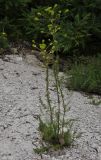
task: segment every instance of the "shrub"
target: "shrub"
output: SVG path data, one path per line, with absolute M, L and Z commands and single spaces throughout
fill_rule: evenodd
M 32 36 L 34 36 L 34 39 L 38 41 L 40 43 L 43 38 L 47 40 L 53 38 L 51 33 L 49 31 L 48 26 L 54 18 L 54 22 L 59 25 L 60 30 L 54 35 L 56 40 L 58 41 L 57 47 L 55 52 L 74 55 L 75 54 L 95 54 L 101 51 L 101 47 L 100 43 L 101 39 L 101 21 L 100 23 L 101 15 L 101 1 L 99 0 L 88 0 L 84 1 L 78 0 L 62 0 L 56 1 L 58 0 L 52 1 L 53 0 L 45 1 L 47 0 L 43 1 L 44 0 L 33 2 L 35 1 L 29 0 L 15 0 L 17 1 L 9 0 L 10 1 L 5 0 L 1 0 L 0 3 L 0 16 L 0 32 L 2 32 L 3 27 L 9 38 L 16 40 L 23 39 L 31 40 Z M 50 14 L 52 11 L 53 15 Z
M 101 49 L 99 41 L 101 41 L 101 27 L 100 22 L 101 14 L 100 10 L 101 2 L 98 0 L 96 2 L 87 0 L 88 1 L 84 1 L 76 0 L 78 1 L 72 0 L 61 0 L 56 3 L 58 4 L 49 4 L 49 7 L 45 6 L 43 6 L 37 7 L 32 9 L 30 13 L 25 14 L 23 19 L 22 20 L 25 24 L 25 32 L 30 38 L 32 33 L 34 36 L 39 42 L 44 38 L 47 40 L 50 38 L 51 39 L 53 38 L 51 33 L 49 31 L 48 26 L 54 18 L 54 22 L 59 25 L 60 30 L 55 34 L 54 33 L 54 37 L 58 42 L 56 51 L 63 54 L 63 53 L 67 54 L 73 54 L 73 55 L 78 53 L 81 54 L 94 54 L 97 52 L 101 51 Z M 53 15 L 50 14 L 52 11 Z
M 100 70 L 101 66 L 101 55 L 98 55 L 98 56 L 91 58 L 90 56 L 89 60 L 90 59 L 87 64 L 80 63 L 76 63 L 72 66 L 70 71 L 67 73 L 70 75 L 70 79 L 69 77 L 67 81 L 67 86 L 72 89 L 76 90 L 80 90 L 83 91 L 96 93 L 101 94 L 101 68 Z

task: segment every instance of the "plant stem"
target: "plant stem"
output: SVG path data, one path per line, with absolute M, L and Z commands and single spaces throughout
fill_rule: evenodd
M 66 107 L 64 100 L 64 97 L 62 89 L 59 83 L 59 87 L 62 100 L 63 108 L 63 112 L 62 125 L 62 136 L 64 132 L 64 131 L 63 128 L 64 130 L 65 119 Z
M 61 113 L 60 108 L 60 101 L 59 88 L 59 84 L 58 71 L 57 64 L 55 62 L 53 70 L 54 74 L 55 81 L 56 89 L 57 96 L 58 108 L 57 120 L 58 126 L 58 134 L 59 136 L 60 128 L 60 111 Z
M 53 125 L 53 115 L 51 103 L 50 97 L 49 86 L 49 69 L 47 63 L 46 65 L 46 96 L 49 109 L 50 113 L 50 121 Z

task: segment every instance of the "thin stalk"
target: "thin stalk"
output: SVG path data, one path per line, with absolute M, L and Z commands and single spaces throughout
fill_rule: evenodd
M 65 120 L 66 107 L 64 99 L 64 95 L 61 87 L 59 83 L 59 87 L 62 100 L 63 108 L 63 112 L 62 125 L 62 136 L 64 132 L 64 131 L 63 128 L 64 130 Z
M 50 113 L 50 121 L 53 125 L 53 115 L 51 103 L 50 97 L 49 86 L 49 69 L 47 63 L 46 65 L 46 96 L 49 109 Z
M 56 63 L 54 65 L 53 72 L 54 70 L 54 75 L 56 86 L 57 99 L 58 105 L 58 115 L 57 116 L 58 120 L 57 118 L 58 128 L 58 133 L 59 135 L 60 127 L 60 100 L 59 89 L 59 85 L 58 81 L 59 83 L 58 75 L 58 71 Z
M 60 122 L 60 111 L 61 113 L 60 108 L 60 98 L 61 97 L 63 109 L 63 113 L 62 124 L 61 130 L 62 132 L 62 136 L 64 131 L 63 130 L 65 123 L 65 119 L 66 107 L 64 99 L 64 95 L 61 87 L 61 83 L 59 78 L 58 75 L 58 65 L 60 64 L 57 63 L 55 69 L 56 69 L 56 73 L 54 74 L 55 80 L 57 83 L 57 85 L 56 85 L 58 88 L 57 87 L 58 91 L 57 89 L 58 93 L 58 102 L 59 108 L 58 106 L 59 110 L 59 119 L 58 119 Z M 57 58 L 57 62 L 60 62 L 59 61 L 58 56 Z M 60 93 L 60 97 L 59 94 L 59 92 Z M 57 78 L 56 76 L 57 74 Z

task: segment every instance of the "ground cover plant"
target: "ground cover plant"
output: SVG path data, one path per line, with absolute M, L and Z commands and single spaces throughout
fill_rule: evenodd
M 93 57 L 89 57 L 88 62 L 85 64 L 80 62 L 80 63 L 75 62 L 75 64 L 73 64 L 70 71 L 68 71 L 68 75 L 70 75 L 70 78 L 67 78 L 67 86 L 72 89 L 80 91 L 90 92 L 92 93 L 101 94 L 101 54 L 99 54 L 99 55 L 92 58 Z
M 98 98 L 95 99 L 93 98 L 90 103 L 90 104 L 98 106 L 101 104 L 101 99 L 96 99 Z

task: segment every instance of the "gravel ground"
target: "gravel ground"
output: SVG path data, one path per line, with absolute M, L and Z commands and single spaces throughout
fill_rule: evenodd
M 0 160 L 59 160 L 101 160 L 101 105 L 94 105 L 90 103 L 90 99 L 86 96 L 82 94 L 74 91 L 71 97 L 70 105 L 71 109 L 68 116 L 72 118 L 79 118 L 74 124 L 74 128 L 79 132 L 77 133 L 82 132 L 81 137 L 76 140 L 71 148 L 66 148 L 61 151 L 55 152 L 50 155 L 44 154 L 42 156 L 35 154 L 33 150 L 39 143 L 39 138 L 40 136 L 38 130 L 38 126 L 39 104 L 39 92 L 44 98 L 45 82 L 44 80 L 45 76 L 44 68 L 41 67 L 39 62 L 35 57 L 31 58 L 31 63 L 28 59 L 28 63 L 22 60 L 22 57 L 15 56 L 11 55 L 12 56 L 6 56 L 5 61 L 0 58 Z M 56 94 L 52 91 L 54 96 Z M 66 97 L 69 95 L 65 93 Z

